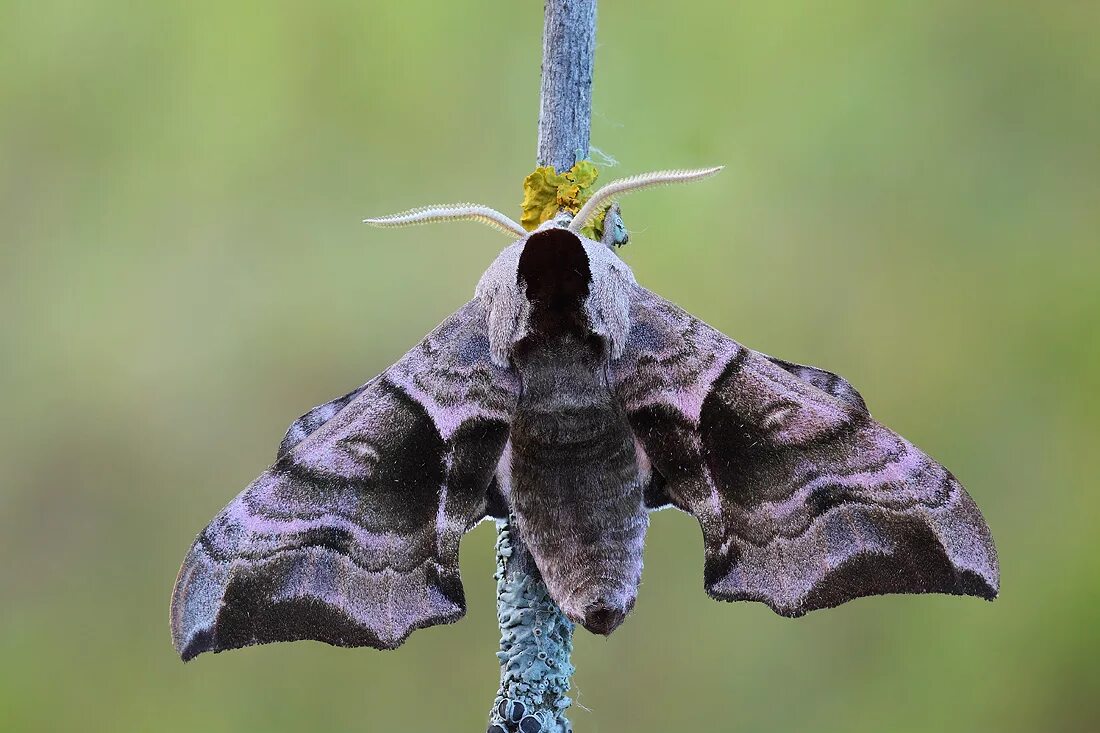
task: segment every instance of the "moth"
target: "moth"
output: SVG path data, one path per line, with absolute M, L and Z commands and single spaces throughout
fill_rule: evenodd
M 385 227 L 446 220 L 476 220 L 515 237 L 484 272 L 472 298 L 386 371 L 342 397 L 313 409 L 291 424 L 272 464 L 199 534 L 181 568 L 173 594 L 170 620 L 175 647 L 185 661 L 198 654 L 271 642 L 313 639 L 344 647 L 398 648 L 415 629 L 458 621 L 466 609 L 458 562 L 462 536 L 482 519 L 512 517 L 552 597 L 568 617 L 595 634 L 610 634 L 632 610 L 638 591 L 649 511 L 670 507 L 695 515 L 705 547 L 704 588 L 714 599 L 759 601 L 789 618 L 872 594 L 934 592 L 995 598 L 1000 574 L 992 536 L 978 508 L 949 470 L 873 419 L 857 389 L 832 372 L 771 357 L 743 346 L 638 283 L 614 246 L 626 237 L 616 222 L 599 242 L 582 236 L 582 229 L 624 193 L 660 184 L 700 179 L 720 169 L 657 172 L 616 181 L 597 191 L 575 216 L 562 215 L 530 233 L 498 211 L 472 204 L 430 207 L 368 221 Z

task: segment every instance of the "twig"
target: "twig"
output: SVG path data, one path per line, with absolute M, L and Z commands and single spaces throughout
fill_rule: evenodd
M 591 92 L 595 43 L 596 0 L 547 0 L 545 10 L 542 74 L 537 160 L 539 165 L 550 165 L 559 171 L 568 170 L 579 159 L 587 158 L 590 138 Z

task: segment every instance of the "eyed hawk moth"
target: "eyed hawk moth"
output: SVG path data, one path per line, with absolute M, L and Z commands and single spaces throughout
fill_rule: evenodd
M 562 216 L 529 233 L 497 211 L 468 204 L 422 209 L 369 222 L 388 225 L 471 218 L 516 235 L 484 273 L 472 298 L 390 368 L 347 395 L 311 410 L 291 424 L 272 464 L 200 532 L 183 564 L 173 594 L 170 626 L 181 657 L 271 642 L 312 639 L 347 647 L 396 648 L 416 629 L 457 621 L 466 611 L 458 564 L 459 540 L 480 520 L 512 515 L 553 599 L 571 619 L 598 634 L 610 634 L 631 611 L 638 591 L 649 511 L 670 506 L 696 516 L 704 538 L 706 592 L 716 599 L 761 601 L 781 615 L 794 617 L 863 596 L 890 593 L 949 593 L 994 598 L 1000 580 L 995 545 L 980 511 L 951 472 L 872 418 L 859 391 L 836 374 L 770 357 L 741 345 L 638 283 L 614 248 L 624 240 L 622 227 L 608 227 L 604 242 L 586 238 L 580 228 L 626 190 L 715 173 L 715 169 L 651 174 L 609 184 L 574 217 Z

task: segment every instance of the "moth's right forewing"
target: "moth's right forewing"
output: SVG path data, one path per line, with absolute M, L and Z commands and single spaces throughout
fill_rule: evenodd
M 999 584 L 996 553 L 989 530 L 972 500 L 947 470 L 869 416 L 859 394 L 847 382 L 825 371 L 777 360 L 743 347 L 659 297 L 640 288 L 635 293 L 630 337 L 624 357 L 612 366 L 612 376 L 636 434 L 671 503 L 696 515 L 704 534 L 707 591 L 721 600 L 761 600 L 783 615 L 795 616 L 867 594 L 942 592 L 993 597 Z
M 485 514 L 488 488 L 508 435 L 508 428 L 518 389 L 514 374 L 490 360 L 484 310 L 478 301 L 471 301 L 386 372 L 347 396 L 312 410 L 292 425 L 280 449 L 279 460 L 219 514 L 199 536 L 182 566 L 173 596 L 172 629 L 177 648 L 185 659 L 200 653 L 276 641 L 314 639 L 341 646 L 397 647 L 416 628 L 458 620 L 466 610 L 457 562 L 460 537 Z

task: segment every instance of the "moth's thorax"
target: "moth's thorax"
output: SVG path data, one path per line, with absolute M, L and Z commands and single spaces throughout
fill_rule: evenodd
M 605 351 L 603 340 L 594 334 L 569 332 L 548 334 L 533 332 L 521 339 L 513 349 L 512 363 L 523 387 L 522 400 L 529 405 L 539 400 L 552 400 L 575 393 L 590 393 L 594 396 L 598 393 L 602 398 L 609 389 L 606 382 Z
M 488 314 L 490 347 L 494 361 L 501 365 L 508 365 L 517 345 L 529 336 L 546 337 L 571 333 L 583 338 L 594 336 L 603 344 L 604 360 L 621 356 L 629 328 L 630 296 L 634 281 L 631 271 L 606 245 L 579 236 L 563 228 L 549 227 L 535 232 L 504 250 L 486 271 L 478 285 L 476 294 L 485 303 Z

